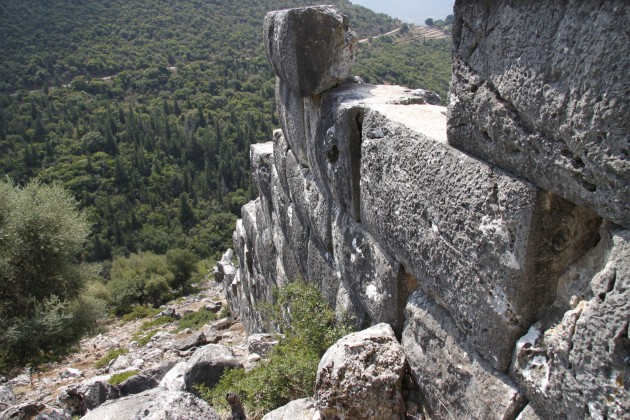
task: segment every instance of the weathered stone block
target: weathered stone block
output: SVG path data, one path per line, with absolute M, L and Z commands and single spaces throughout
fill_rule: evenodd
M 527 402 L 507 376 L 492 369 L 489 363 L 477 354 L 467 341 L 466 335 L 459 330 L 449 313 L 421 290 L 417 290 L 410 298 L 406 308 L 406 319 L 402 337 L 402 346 L 405 353 L 413 376 L 423 396 L 423 403 L 432 418 L 456 418 L 495 419 L 514 418 Z
M 329 251 L 333 250 L 332 249 L 331 218 L 332 206 L 331 198 L 323 193 L 309 168 L 299 164 L 293 153 L 290 150 L 287 154 L 287 162 L 286 171 L 290 192 L 291 201 L 298 217 L 304 225 L 310 229 L 310 233 L 319 241 L 321 247 Z
M 524 2 L 501 0 L 490 3 L 471 0 L 461 0 L 455 7 L 455 22 L 453 34 L 454 62 L 449 109 L 449 143 L 476 156 L 493 163 L 573 202 L 591 208 L 601 215 L 630 228 L 630 159 L 629 155 L 630 103 L 627 99 L 630 88 L 630 38 L 625 28 L 630 27 L 630 9 L 625 1 L 558 1 Z
M 274 165 L 280 184 L 286 196 L 289 196 L 289 188 L 286 176 L 286 163 L 287 153 L 289 149 L 289 145 L 284 135 L 282 130 L 278 129 L 273 131 L 273 143 Z
M 275 97 L 278 113 L 279 120 L 286 140 L 291 150 L 302 165 L 309 166 L 307 154 L 307 141 L 305 125 L 304 108 L 304 100 L 300 95 L 289 88 L 280 78 L 276 78 Z
M 250 146 L 250 165 L 253 182 L 258 192 L 262 202 L 262 207 L 265 217 L 267 225 L 270 225 L 273 211 L 272 203 L 271 172 L 274 163 L 273 146 L 273 141 L 264 143 L 254 144 Z
M 405 355 L 390 326 L 386 324 L 378 324 L 370 328 L 343 337 L 327 350 L 319 363 L 315 388 L 315 399 L 322 418 L 327 419 L 341 418 L 352 419 L 386 419 L 401 418 L 405 413 L 405 406 L 402 396 L 402 383 L 406 365 Z
M 264 19 L 264 42 L 268 58 L 275 72 L 292 90 L 302 96 L 306 96 L 318 94 L 341 83 L 348 77 L 357 46 L 356 36 L 350 31 L 348 18 L 329 6 L 314 6 L 269 12 Z
M 336 299 L 338 292 L 340 280 L 340 276 L 332 250 L 328 251 L 322 248 L 311 232 L 308 243 L 308 263 L 306 280 L 311 283 L 315 284 L 331 308 L 336 307 Z
M 630 315 L 630 231 L 613 226 L 603 226 L 601 243 L 576 264 L 577 268 L 572 275 L 576 287 L 568 288 L 575 293 L 571 299 L 572 307 L 559 319 L 549 319 L 530 328 L 529 332 L 518 341 L 515 351 L 512 373 L 535 409 L 544 418 L 572 419 L 577 418 L 623 418 L 630 410 L 630 366 L 628 362 L 630 355 L 629 325 Z M 578 287 L 589 272 L 591 277 L 585 288 Z
M 397 121 L 386 109 L 381 112 L 369 111 L 364 118 L 361 169 L 361 214 L 368 231 L 412 274 L 429 293 L 449 310 L 462 330 L 468 332 L 472 345 L 498 369 L 507 370 L 515 342 L 554 299 L 557 277 L 596 240 L 598 219 L 596 215 L 455 149 L 440 139 L 423 134 L 430 128 L 412 129 Z M 429 113 L 427 121 L 438 119 L 445 123 L 441 108 L 428 105 L 409 105 L 404 108 L 417 110 L 418 114 Z
M 395 328 L 402 327 L 403 311 L 408 297 L 402 293 L 405 288 L 399 287 L 399 282 L 403 283 L 405 274 L 399 263 L 389 256 L 363 227 L 352 220 L 348 215 L 339 211 L 333 225 L 333 235 L 334 251 L 341 276 L 348 290 L 355 292 L 370 318 L 372 324 L 386 322 Z

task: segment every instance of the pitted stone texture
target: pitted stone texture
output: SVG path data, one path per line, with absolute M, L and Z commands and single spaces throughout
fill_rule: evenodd
M 508 368 L 514 343 L 553 300 L 557 279 L 567 266 L 587 250 L 597 238 L 598 219 L 596 215 L 459 151 L 438 139 L 430 138 L 394 121 L 386 115 L 370 110 L 364 118 L 361 169 L 361 218 L 369 232 L 426 288 L 427 292 L 449 310 L 462 330 L 467 332 L 473 345 L 495 368 L 504 371 Z M 428 105 L 409 105 L 404 108 L 421 107 L 439 114 L 439 108 Z
M 311 233 L 308 243 L 308 264 L 307 277 L 308 282 L 315 284 L 330 307 L 336 308 L 336 299 L 338 292 L 340 280 L 339 272 L 336 263 L 333 252 L 323 249 Z
M 420 290 L 412 294 L 407 305 L 405 326 L 402 337 L 402 343 L 413 377 L 417 384 L 424 399 L 424 405 L 432 418 L 459 418 L 492 419 L 514 418 L 527 402 L 507 376 L 496 371 L 468 345 L 466 337 L 456 326 L 448 312 Z
M 332 235 L 331 230 L 332 202 L 329 196 L 325 195 L 321 190 L 312 173 L 309 168 L 299 164 L 293 153 L 288 150 L 287 155 L 286 170 L 290 193 L 291 200 L 297 216 L 303 224 L 310 229 L 310 234 L 314 236 L 319 243 L 320 247 L 328 251 L 332 251 Z
M 250 165 L 252 174 L 252 178 L 261 199 L 262 208 L 268 225 L 271 225 L 271 217 L 273 210 L 272 203 L 271 172 L 274 161 L 273 150 L 273 141 L 264 143 L 254 144 L 250 146 Z
M 304 100 L 300 95 L 289 88 L 280 78 L 276 78 L 275 97 L 279 120 L 286 140 L 291 150 L 302 165 L 309 166 L 307 154 L 307 142 L 304 111 Z
M 544 418 L 570 419 L 579 418 L 624 418 L 630 411 L 630 346 L 629 331 L 630 309 L 630 231 L 612 226 L 603 226 L 601 243 L 593 251 L 595 258 L 585 254 L 586 265 L 581 263 L 581 271 L 589 271 L 587 265 L 598 267 L 586 291 L 572 299 L 573 309 L 566 311 L 557 324 L 552 318 L 546 325 L 535 324 L 516 344 L 512 373 L 535 409 Z
M 289 149 L 289 145 L 282 130 L 278 129 L 273 131 L 273 143 L 274 163 L 274 167 L 281 186 L 286 196 L 290 195 L 288 183 L 286 177 L 286 163 L 287 153 Z
M 315 6 L 270 12 L 265 16 L 263 37 L 268 58 L 277 75 L 287 84 L 290 89 L 302 96 L 315 95 L 340 84 L 348 77 L 357 47 L 357 37 L 350 31 L 348 18 L 329 6 Z
M 349 419 L 387 419 L 404 417 L 405 405 L 402 396 L 402 383 L 406 364 L 405 355 L 390 326 L 386 324 L 378 324 L 370 328 L 345 336 L 327 350 L 319 363 L 315 388 L 315 397 L 322 419 L 344 418 Z
M 363 227 L 352 220 L 348 215 L 339 211 L 333 226 L 334 250 L 341 277 L 347 285 L 347 289 L 356 292 L 362 305 L 365 309 L 373 324 L 385 322 L 396 328 L 402 328 L 403 311 L 408 296 L 399 296 L 399 281 L 403 281 L 404 272 L 400 264 L 388 255 Z
M 591 208 L 601 215 L 630 228 L 630 159 L 629 155 L 630 103 L 627 99 L 630 88 L 630 34 L 624 29 L 630 26 L 630 8 L 625 0 L 558 1 L 525 2 L 502 0 L 489 3 L 470 0 L 460 0 L 455 7 L 455 22 L 453 34 L 454 62 L 449 109 L 449 142 L 455 146 L 527 179 L 577 204 Z
M 196 419 L 220 420 L 213 408 L 204 401 L 186 392 L 176 391 L 168 391 L 158 388 L 105 403 L 98 408 L 89 412 L 82 418 L 89 420 L 117 420 L 124 419 L 135 420 Z

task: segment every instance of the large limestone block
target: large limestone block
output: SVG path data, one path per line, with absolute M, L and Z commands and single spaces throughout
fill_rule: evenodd
M 274 163 L 273 146 L 273 141 L 264 143 L 254 144 L 250 146 L 250 166 L 253 180 L 262 202 L 262 206 L 267 224 L 271 224 L 271 215 L 273 211 L 272 203 L 271 172 Z
M 350 31 L 348 18 L 330 6 L 314 6 L 269 12 L 264 19 L 264 42 L 268 58 L 275 72 L 292 90 L 302 96 L 318 94 L 339 84 L 348 77 L 357 47 L 357 37 Z
M 451 85 L 449 111 L 449 142 L 459 148 L 495 164 L 571 201 L 591 208 L 601 215 L 630 228 L 630 141 L 630 102 L 627 98 L 630 90 L 630 36 L 626 30 L 630 25 L 630 8 L 625 0 L 557 1 L 524 2 L 508 0 L 489 2 L 460 0 L 455 7 L 453 79 Z
M 287 246 L 282 246 L 282 249 L 278 248 L 278 255 L 282 255 L 286 275 L 292 282 L 299 273 L 304 279 L 307 275 L 307 264 L 309 230 L 302 223 L 296 214 L 295 208 L 288 195 L 282 187 L 281 177 L 277 175 L 275 168 L 272 171 L 273 204 L 275 212 L 274 217 L 274 224 L 280 228 L 283 238 L 278 236 L 274 233 L 277 246 L 285 240 Z M 294 258 L 297 269 L 291 263 Z
M 431 138 L 428 129 L 408 127 L 406 122 L 399 123 L 392 117 L 398 110 L 370 111 L 364 116 L 361 167 L 361 216 L 367 229 L 407 271 L 417 279 L 429 293 L 449 310 L 462 330 L 469 334 L 472 344 L 494 367 L 504 371 L 508 368 L 514 343 L 554 299 L 557 279 L 567 266 L 585 252 L 596 238 L 598 218 L 594 214 L 455 149 L 444 142 L 444 124 L 440 135 Z M 433 119 L 446 120 L 441 113 L 442 108 L 429 105 L 406 105 L 429 122 Z
M 281 79 L 276 77 L 275 98 L 279 119 L 285 139 L 288 144 L 290 149 L 302 165 L 309 166 L 307 152 L 307 142 L 304 111 L 304 99 L 300 95 L 289 88 Z
M 630 231 L 615 227 L 603 226 L 600 244 L 576 264 L 576 268 L 571 274 L 576 287 L 567 288 L 574 293 L 571 302 L 573 308 L 566 311 L 560 320 L 552 319 L 534 326 L 518 342 L 515 350 L 512 373 L 535 409 L 544 418 L 570 419 L 581 418 L 625 418 L 630 411 L 630 342 L 629 338 L 630 304 Z M 591 276 L 585 288 L 578 287 L 589 272 Z
M 298 162 L 293 153 L 290 150 L 287 154 L 286 173 L 290 191 L 290 197 L 298 217 L 302 223 L 310 229 L 310 233 L 315 236 L 322 248 L 331 251 L 332 247 L 331 219 L 332 215 L 332 202 L 329 196 L 324 193 L 320 188 L 309 168 L 302 165 Z
M 406 276 L 399 263 L 389 256 L 364 228 L 343 212 L 339 211 L 333 225 L 334 251 L 341 276 L 347 288 L 357 294 L 362 305 L 369 316 L 372 324 L 386 322 L 395 328 L 402 327 L 403 312 L 408 295 L 404 293 L 406 289 L 404 284 Z
M 172 391 L 156 388 L 134 395 L 107 402 L 99 407 L 90 411 L 82 418 L 89 420 L 118 420 L 122 419 L 137 420 L 156 420 L 193 418 L 198 419 L 219 420 L 220 418 L 210 405 L 204 401 L 186 392 Z
M 405 355 L 390 326 L 384 323 L 343 337 L 327 350 L 319 363 L 315 387 L 315 398 L 322 419 L 344 418 L 349 419 L 383 419 L 402 418 L 405 413 L 405 406 L 402 395 L 402 383 L 406 365 Z
M 423 396 L 425 407 L 429 412 L 431 418 L 450 418 L 495 419 L 514 418 L 527 402 L 507 376 L 492 369 L 489 363 L 479 356 L 468 342 L 466 337 L 455 324 L 448 312 L 419 289 L 410 297 L 406 310 L 406 319 L 402 337 L 402 346 L 407 358 L 412 374 Z

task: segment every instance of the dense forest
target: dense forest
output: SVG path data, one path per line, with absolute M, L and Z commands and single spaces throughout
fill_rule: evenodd
M 269 9 L 327 2 L 299 1 L 257 1 L 193 0 L 181 1 L 11 0 L 0 3 L 0 34 L 1 38 L 0 95 L 0 172 L 20 186 L 34 178 L 44 183 L 59 183 L 71 192 L 87 212 L 93 229 L 82 257 L 85 261 L 101 261 L 133 252 L 150 251 L 161 254 L 174 247 L 189 249 L 201 258 L 214 257 L 229 244 L 232 229 L 241 205 L 252 197 L 248 163 L 249 144 L 268 140 L 272 129 L 278 125 L 274 107 L 273 75 L 264 56 L 261 40 L 262 18 Z M 399 83 L 438 90 L 444 98 L 449 76 L 448 43 L 441 41 L 407 44 L 392 49 L 386 38 L 362 45 L 358 68 L 370 69 L 368 81 Z M 345 1 L 332 2 L 350 16 L 353 27 L 360 37 L 376 36 L 400 25 L 398 21 Z M 434 69 L 434 61 L 443 64 Z

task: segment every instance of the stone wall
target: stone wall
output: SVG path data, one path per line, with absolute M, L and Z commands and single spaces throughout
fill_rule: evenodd
M 272 142 L 251 146 L 252 175 L 260 197 L 244 206 L 233 237 L 239 267 L 224 259 L 219 267 L 232 313 L 240 318 L 250 333 L 266 329 L 256 305 L 270 300 L 272 288 L 300 277 L 317 285 L 328 302 L 339 312 L 352 314 L 359 329 L 384 322 L 391 325 L 399 336 L 424 407 L 435 418 L 546 418 L 621 417 L 630 411 L 630 342 L 628 335 L 630 308 L 630 188 L 628 89 L 630 8 L 621 1 L 458 1 L 455 6 L 454 63 L 448 110 L 436 104 L 434 93 L 393 86 L 375 86 L 345 80 L 357 45 L 346 18 L 327 6 L 269 13 L 265 21 L 265 43 L 272 66 L 277 73 L 276 98 L 282 129 L 274 132 Z

